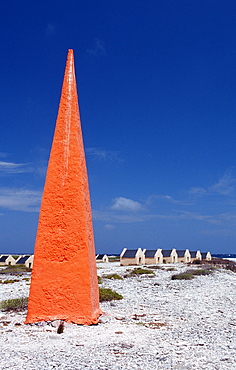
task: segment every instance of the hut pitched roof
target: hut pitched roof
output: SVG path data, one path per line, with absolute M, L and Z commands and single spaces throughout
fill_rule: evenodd
M 153 258 L 154 257 L 157 250 L 146 250 L 145 253 L 145 257 L 148 258 Z
M 127 249 L 124 254 L 123 257 L 124 258 L 135 258 L 137 251 L 137 249 L 133 250 L 129 250 Z
M 186 250 L 176 250 L 178 257 L 184 257 Z
M 170 257 L 172 250 L 162 250 L 162 253 L 163 257 Z
M 4 255 L 0 257 L 0 262 L 5 262 L 8 257 L 8 255 Z
M 29 255 L 21 257 L 19 260 L 17 260 L 16 264 L 24 264 L 30 256 L 31 255 Z
M 198 251 L 190 251 L 190 254 L 192 258 L 196 258 L 197 252 Z

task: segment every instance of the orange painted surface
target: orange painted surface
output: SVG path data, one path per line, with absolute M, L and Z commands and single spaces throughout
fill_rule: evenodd
M 26 323 L 31 323 L 59 319 L 80 324 L 88 324 L 96 323 L 101 311 L 99 305 L 99 297 L 93 232 L 89 190 L 79 111 L 74 65 L 73 50 L 69 50 L 55 131 L 48 167 L 40 214 L 35 246 L 33 271 L 29 299 L 28 312 Z

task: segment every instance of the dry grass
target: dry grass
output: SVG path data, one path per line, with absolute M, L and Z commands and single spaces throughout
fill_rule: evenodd
M 123 280 L 123 278 L 119 275 L 116 273 L 111 274 L 103 275 L 102 278 L 110 279 Z
M 20 265 L 9 265 L 4 269 L 0 270 L 0 274 L 4 275 L 8 274 L 9 275 L 21 275 L 25 273 L 26 272 L 30 272 L 33 270 L 29 268 L 28 268 L 24 265 L 18 264 Z
M 21 281 L 18 279 L 7 279 L 9 280 L 1 281 L 2 284 L 8 284 L 17 282 Z
M 153 271 L 149 269 L 143 268 L 135 268 L 132 270 L 126 270 L 129 271 L 129 274 L 124 275 L 125 278 L 130 277 L 132 277 L 142 275 L 147 275 L 147 274 L 151 275 L 155 275 Z
M 22 298 L 10 299 L 0 302 L 0 309 L 3 311 L 8 312 L 10 311 L 17 312 L 26 310 L 28 306 L 28 298 L 24 297 Z
M 172 280 L 190 280 L 194 278 L 196 276 L 204 275 L 208 275 L 212 273 L 215 270 L 213 269 L 208 267 L 204 269 L 190 270 L 188 270 L 182 273 L 176 274 L 171 277 Z

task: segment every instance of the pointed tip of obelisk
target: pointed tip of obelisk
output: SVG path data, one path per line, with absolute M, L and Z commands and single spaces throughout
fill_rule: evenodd
M 73 58 L 74 54 L 74 53 L 73 49 L 68 49 L 68 52 L 67 57 L 69 58 Z
M 73 49 L 68 49 L 67 59 L 66 64 L 63 86 L 67 88 L 65 89 L 69 88 L 70 93 L 71 92 L 71 88 L 74 83 L 76 87 L 75 77 L 74 64 L 74 53 Z

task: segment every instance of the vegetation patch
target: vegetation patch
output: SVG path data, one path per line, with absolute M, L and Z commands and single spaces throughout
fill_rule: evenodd
M 192 273 L 194 275 L 208 275 L 212 273 L 213 271 L 213 269 L 200 269 L 196 270 L 193 270 Z
M 221 268 L 235 272 L 236 272 L 236 263 L 233 261 L 225 259 L 213 257 L 212 260 L 197 260 L 193 261 L 193 264 L 197 265 L 200 267 L 205 266 L 203 267 L 209 266 L 210 268 L 214 267 L 219 268 Z
M 149 269 L 140 268 L 136 268 L 132 270 L 128 273 L 130 274 L 128 274 L 123 277 L 130 277 L 143 275 L 145 274 L 154 275 L 154 272 L 153 271 Z
M 184 273 L 176 274 L 171 277 L 172 280 L 190 280 L 194 278 L 193 274 L 191 273 L 186 272 Z
M 187 270 L 186 272 L 173 275 L 171 278 L 173 280 L 190 280 L 194 278 L 196 276 L 203 275 L 207 275 L 211 274 L 214 270 L 211 268 L 207 268 L 205 269 Z
M 175 271 L 177 270 L 173 267 L 169 267 L 171 268 L 167 268 L 166 271 Z
M 233 261 L 225 259 L 217 258 L 212 258 L 212 260 L 210 261 L 204 260 L 203 262 L 206 266 L 206 264 L 221 268 L 232 271 L 236 273 L 236 263 Z
M 100 302 L 107 301 L 118 300 L 123 299 L 123 296 L 119 294 L 111 289 L 101 288 L 99 288 L 99 298 Z
M 23 298 L 10 299 L 0 302 L 0 309 L 7 312 L 12 311 L 17 312 L 26 310 L 28 306 L 28 299 L 27 297 L 23 297 Z
M 154 270 L 164 270 L 164 268 L 158 265 L 149 265 L 148 268 Z
M 102 280 L 100 276 L 97 276 L 98 282 L 98 284 L 101 284 L 102 282 Z
M 119 275 L 115 273 L 111 274 L 104 275 L 101 277 L 108 279 L 116 279 L 123 280 L 123 278 Z
M 29 268 L 27 268 L 24 264 L 22 264 L 17 265 L 8 265 L 5 269 L 1 270 L 0 269 L 0 274 L 7 275 L 5 274 L 16 275 L 20 275 L 26 272 L 30 272 L 33 270 Z
M 2 284 L 8 284 L 13 283 L 21 281 L 17 279 L 10 279 L 8 280 L 2 281 Z

